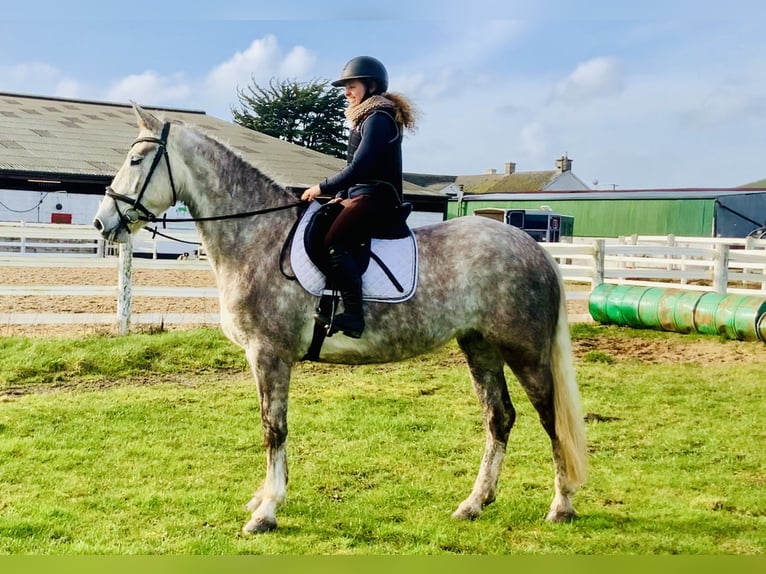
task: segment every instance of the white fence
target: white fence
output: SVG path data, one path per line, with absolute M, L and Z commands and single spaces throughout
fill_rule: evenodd
M 603 283 L 673 287 L 692 290 L 762 295 L 766 298 L 766 240 L 721 239 L 663 236 L 631 236 L 611 239 L 578 239 L 573 243 L 542 244 L 558 262 L 567 286 L 567 298 L 586 300 L 594 286 Z M 132 269 L 210 269 L 207 260 L 184 260 L 133 258 L 131 249 L 105 243 L 91 226 L 67 225 L 25 225 L 0 223 L 0 266 L 14 267 L 111 268 L 115 270 L 115 286 L 77 285 L 0 285 L 0 296 L 113 296 L 117 302 L 117 314 L 74 314 L 16 313 L 0 315 L 0 324 L 116 324 L 121 333 L 127 332 L 131 323 L 217 323 L 218 315 L 164 314 L 135 314 L 130 311 L 132 298 L 138 296 L 165 297 L 218 297 L 217 289 L 170 286 L 156 287 L 134 286 L 131 281 Z M 144 249 L 151 254 L 153 248 L 143 239 Z M 187 241 L 195 237 L 187 234 Z
M 47 313 L 43 311 L 32 313 L 0 313 L 0 325 L 44 325 L 67 324 L 94 325 L 116 325 L 121 333 L 127 333 L 131 324 L 217 324 L 219 314 L 159 313 L 132 313 L 132 298 L 137 297 L 195 298 L 218 298 L 218 292 L 216 288 L 167 286 L 134 286 L 131 279 L 132 269 L 167 270 L 210 270 L 210 263 L 203 257 L 184 259 L 157 259 L 160 242 L 168 240 L 159 238 L 152 239 L 149 232 L 142 231 L 134 248 L 106 243 L 90 225 L 29 224 L 0 222 L 0 267 L 23 267 L 64 269 L 105 268 L 114 270 L 114 285 L 0 285 L 0 297 L 51 296 L 113 297 L 117 304 L 117 313 Z M 192 243 L 198 240 L 196 232 L 173 230 L 172 236 Z M 199 250 L 199 246 L 190 244 L 189 253 Z M 144 257 L 133 257 L 133 253 L 141 253 Z
M 766 239 L 709 238 L 662 236 L 631 236 L 612 239 L 579 239 L 573 243 L 552 243 L 543 245 L 557 259 L 565 281 L 587 284 L 583 292 L 569 294 L 574 297 L 586 297 L 593 287 L 602 283 L 667 287 L 701 291 L 758 295 L 766 296 Z

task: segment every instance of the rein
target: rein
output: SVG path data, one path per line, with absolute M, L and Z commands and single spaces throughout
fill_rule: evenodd
M 110 186 L 106 186 L 106 195 L 114 200 L 116 210 L 125 229 L 130 233 L 130 225 L 140 221 L 150 223 L 161 223 L 164 229 L 166 222 L 202 222 L 240 219 L 308 205 L 303 201 L 298 201 L 282 205 L 239 213 L 202 217 L 180 218 L 169 218 L 165 215 L 160 219 L 140 202 L 143 197 L 151 178 L 160 162 L 164 156 L 173 195 L 173 206 L 177 201 L 177 191 L 172 174 L 167 145 L 170 123 L 164 122 L 160 138 L 150 137 L 142 137 L 137 139 L 131 144 L 131 148 L 140 142 L 148 142 L 157 144 L 158 148 L 153 160 L 146 178 L 138 195 L 134 198 L 118 193 Z M 295 277 L 288 275 L 284 268 L 284 263 L 288 247 L 292 242 L 302 210 L 292 227 L 280 252 L 280 270 L 283 276 L 294 281 Z M 146 228 L 152 233 L 154 237 L 158 235 L 167 239 L 184 243 L 200 244 L 193 242 L 184 241 L 162 233 L 155 228 Z M 129 208 L 122 212 L 119 207 L 120 202 L 128 204 Z

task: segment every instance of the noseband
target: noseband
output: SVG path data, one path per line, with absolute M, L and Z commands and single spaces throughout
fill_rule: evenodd
M 142 137 L 137 139 L 131 144 L 131 148 L 137 144 L 143 142 L 156 143 L 158 148 L 139 194 L 134 198 L 118 193 L 110 186 L 106 186 L 106 195 L 115 201 L 115 207 L 122 223 L 130 234 L 130 225 L 140 221 L 152 222 L 157 220 L 157 216 L 144 206 L 141 201 L 153 174 L 160 161 L 164 156 L 173 195 L 173 206 L 177 200 L 177 194 L 171 170 L 167 148 L 167 140 L 170 127 L 170 122 L 164 122 L 160 138 L 150 137 Z M 127 203 L 130 207 L 123 212 L 119 208 L 119 202 Z

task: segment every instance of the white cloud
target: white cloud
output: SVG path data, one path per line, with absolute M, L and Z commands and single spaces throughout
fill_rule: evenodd
M 298 78 L 305 76 L 312 68 L 316 61 L 316 56 L 308 50 L 302 46 L 296 46 L 284 57 L 279 66 L 281 77 Z
M 27 62 L 9 66 L 0 66 L 0 89 L 8 91 L 37 94 L 38 93 L 46 93 L 50 90 L 49 86 L 54 85 L 64 80 L 63 74 L 55 68 L 45 63 L 37 62 Z
M 273 77 L 307 80 L 317 57 L 303 46 L 295 46 L 285 54 L 281 48 L 276 37 L 271 34 L 262 38 L 254 40 L 246 50 L 235 53 L 227 60 L 212 69 L 205 77 L 200 79 L 201 88 L 195 99 L 202 103 L 204 108 L 213 115 L 227 119 L 231 116 L 228 111 L 237 101 L 237 89 L 246 87 L 254 81 L 260 84 L 265 84 Z
M 431 75 L 421 72 L 391 77 L 389 82 L 391 91 L 402 93 L 415 100 L 421 102 L 438 100 L 444 97 L 454 98 L 459 92 L 455 88 L 458 83 L 452 70 L 448 69 L 443 69 Z
M 84 87 L 78 81 L 69 79 L 63 79 L 57 83 L 52 94 L 55 97 L 75 99 L 83 97 Z
M 108 90 L 107 99 L 116 102 L 125 102 L 132 100 L 147 105 L 173 105 L 183 101 L 189 97 L 191 89 L 188 83 L 181 74 L 170 76 L 162 76 L 153 71 L 146 71 L 140 74 L 129 75 L 119 80 Z
M 573 72 L 554 86 L 552 96 L 553 101 L 570 102 L 579 102 L 584 100 L 617 94 L 623 90 L 624 84 L 623 75 L 619 61 L 612 57 L 599 57 L 580 63 Z
M 316 59 L 313 54 L 301 46 L 295 47 L 286 54 L 283 53 L 275 36 L 271 35 L 256 40 L 244 51 L 235 53 L 231 58 L 214 68 L 207 76 L 204 81 L 208 94 L 215 97 L 219 97 L 224 93 L 229 100 L 233 98 L 237 87 L 243 88 L 254 80 L 259 83 L 264 83 L 273 77 L 288 76 L 297 78 L 306 74 L 312 67 Z

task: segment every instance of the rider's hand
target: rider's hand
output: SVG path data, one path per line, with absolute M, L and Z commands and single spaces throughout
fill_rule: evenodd
M 310 202 L 312 201 L 321 194 L 321 189 L 320 191 L 319 185 L 314 185 L 304 191 L 301 197 L 301 200 Z

